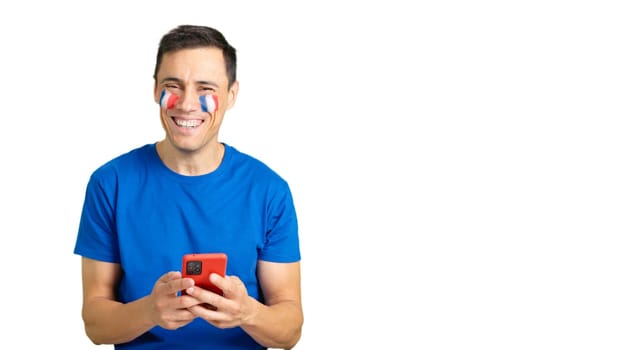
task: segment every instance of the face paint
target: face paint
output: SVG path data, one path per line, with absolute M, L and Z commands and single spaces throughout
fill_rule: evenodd
M 179 98 L 179 96 L 168 91 L 164 90 L 163 90 L 160 97 L 160 104 L 161 108 L 166 109 L 170 109 L 174 108 L 175 105 Z
M 218 99 L 216 95 L 202 95 L 198 97 L 201 104 L 201 108 L 203 112 L 207 112 L 212 113 L 218 110 Z
M 198 97 L 200 102 L 202 111 L 212 113 L 218 110 L 219 105 L 217 95 L 203 95 Z M 175 105 L 179 99 L 179 96 L 170 92 L 166 90 L 163 90 L 160 97 L 160 104 L 161 108 L 166 109 L 172 109 Z

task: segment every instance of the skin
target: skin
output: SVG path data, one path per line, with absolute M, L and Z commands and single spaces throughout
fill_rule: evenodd
M 225 148 L 218 142 L 218 133 L 226 111 L 234 105 L 238 92 L 238 82 L 234 82 L 229 89 L 224 59 L 221 50 L 214 48 L 200 48 L 168 53 L 163 56 L 156 83 L 154 87 L 154 101 L 158 104 L 161 91 L 165 89 L 181 97 L 174 108 L 169 110 L 160 109 L 160 118 L 167 137 L 156 145 L 157 150 L 164 163 L 173 170 L 184 175 L 199 175 L 209 173 L 219 166 Z M 207 94 L 217 95 L 219 102 L 219 109 L 212 114 L 201 111 L 199 96 Z M 174 122 L 178 119 L 189 121 L 197 121 L 201 124 L 195 128 L 186 128 L 180 127 Z
M 166 272 L 154 283 L 151 293 L 137 300 L 124 304 L 115 300 L 116 287 L 121 276 L 121 268 L 119 264 L 98 261 L 82 257 L 83 303 L 82 313 L 87 335 L 96 344 L 117 344 L 130 341 L 156 326 L 172 330 L 182 327 L 199 317 L 219 328 L 240 327 L 264 347 L 290 349 L 300 340 L 303 317 L 301 302 L 300 263 L 277 263 L 258 261 L 257 275 L 265 300 L 264 304 L 249 296 L 243 282 L 236 276 L 230 275 L 223 277 L 214 274 L 210 276 L 212 283 L 223 290 L 223 297 L 195 286 L 191 278 L 182 278 L 179 271 Z M 181 96 L 176 105 L 172 110 L 160 110 L 160 119 L 166 134 L 165 139 L 156 144 L 156 150 L 166 166 L 183 175 L 197 175 L 209 173 L 218 167 L 224 154 L 224 146 L 218 141 L 218 132 L 226 111 L 234 105 L 238 91 L 238 82 L 234 82 L 229 89 L 222 50 L 215 48 L 195 48 L 164 54 L 154 88 L 154 100 L 158 103 L 162 88 Z M 213 113 L 202 112 L 198 97 L 202 94 L 216 94 L 219 99 L 219 109 Z M 199 126 L 193 128 L 182 128 L 175 123 L 176 119 L 191 120 Z M 210 310 L 199 304 L 206 303 L 216 306 L 216 310 Z M 186 289 L 187 295 L 176 295 Z

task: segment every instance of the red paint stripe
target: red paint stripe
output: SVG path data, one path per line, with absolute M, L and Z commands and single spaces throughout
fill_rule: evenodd
M 171 93 L 168 94 L 170 94 L 167 101 L 167 109 L 173 109 L 175 106 L 179 98 L 179 96 L 175 94 Z

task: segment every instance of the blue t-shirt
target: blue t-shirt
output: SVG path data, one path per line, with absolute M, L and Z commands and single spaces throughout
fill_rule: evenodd
M 121 264 L 122 275 L 118 289 L 118 301 L 130 302 L 150 294 L 156 280 L 166 272 L 174 270 L 181 271 L 182 255 L 190 253 L 225 252 L 228 256 L 226 275 L 236 275 L 244 282 L 250 296 L 263 301 L 256 273 L 257 260 L 285 263 L 300 261 L 297 219 L 292 196 L 287 182 L 262 162 L 224 143 L 225 151 L 220 167 L 208 174 L 197 176 L 180 175 L 167 168 L 158 156 L 154 144 L 147 144 L 111 160 L 93 172 L 88 183 L 74 253 L 91 259 Z M 186 326 L 173 331 L 156 326 L 133 341 L 115 347 L 121 349 L 173 349 L 264 349 L 240 328 L 219 329 L 198 318 Z

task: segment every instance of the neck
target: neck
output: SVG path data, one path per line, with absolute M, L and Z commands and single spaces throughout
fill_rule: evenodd
M 218 142 L 213 145 L 207 145 L 203 148 L 199 150 L 194 150 L 190 151 L 177 148 L 166 140 L 156 143 L 156 150 L 160 158 L 167 167 L 178 174 L 189 176 L 193 176 L 204 175 L 212 172 L 217 169 L 222 161 L 224 154 L 224 145 Z

